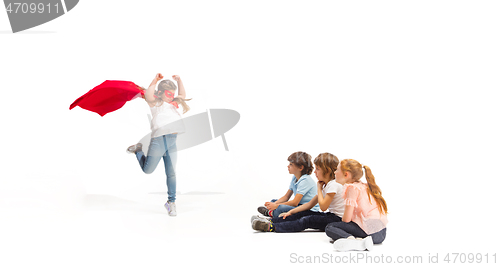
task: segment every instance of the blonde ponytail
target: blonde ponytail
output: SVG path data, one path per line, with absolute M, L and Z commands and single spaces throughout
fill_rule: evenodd
M 387 213 L 387 206 L 386 202 L 382 196 L 382 193 L 379 187 L 375 182 L 375 178 L 372 173 L 370 168 L 369 167 L 365 165 L 363 167 L 365 171 L 365 175 L 368 185 L 367 191 L 375 200 L 379 209 L 380 213 Z
M 178 97 L 176 97 L 172 100 L 174 101 L 181 105 L 183 108 L 183 114 L 190 110 L 190 108 L 186 103 L 185 101 L 189 101 L 192 99 L 185 99 Z
M 375 183 L 375 179 L 370 168 L 367 166 L 362 166 L 358 161 L 351 159 L 345 159 L 340 162 L 342 172 L 347 172 L 345 171 L 351 172 L 353 181 L 358 182 L 362 178 L 363 174 L 363 167 L 365 171 L 365 175 L 367 182 L 368 186 L 367 191 L 368 195 L 373 197 L 377 204 L 380 213 L 387 213 L 387 206 L 386 202 L 382 196 L 381 190 L 380 190 L 379 186 Z

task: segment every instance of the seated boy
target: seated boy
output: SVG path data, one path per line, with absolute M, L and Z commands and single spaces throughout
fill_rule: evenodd
M 298 152 L 291 154 L 288 158 L 289 163 L 288 167 L 289 173 L 293 175 L 289 188 L 285 195 L 277 200 L 275 199 L 265 203 L 265 206 L 258 207 L 258 211 L 265 216 L 277 217 L 282 213 L 286 212 L 298 206 L 309 202 L 317 193 L 317 186 L 315 181 L 310 175 L 313 169 L 313 166 L 310 155 L 304 152 Z M 310 210 L 315 211 L 319 211 L 319 205 L 317 204 Z M 290 200 L 293 193 L 294 199 Z

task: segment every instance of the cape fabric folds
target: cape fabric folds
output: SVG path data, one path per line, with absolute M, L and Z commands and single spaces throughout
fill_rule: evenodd
M 115 81 L 107 80 L 91 90 L 74 101 L 70 106 L 70 110 L 77 106 L 90 111 L 98 113 L 101 116 L 119 109 L 128 101 L 144 95 L 145 91 L 140 88 L 139 86 L 132 82 L 128 81 Z

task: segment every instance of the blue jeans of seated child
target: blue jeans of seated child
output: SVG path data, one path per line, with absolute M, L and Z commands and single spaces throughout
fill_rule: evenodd
M 338 222 L 342 220 L 340 217 L 333 213 L 327 212 L 316 212 L 308 210 L 306 211 L 300 212 L 284 219 L 280 218 L 271 220 L 274 227 L 274 231 L 278 233 L 300 232 L 305 230 L 309 228 L 316 229 L 321 231 L 325 231 L 326 226 L 333 222 Z
M 177 151 L 176 140 L 177 134 L 169 134 L 153 138 L 152 138 L 149 146 L 147 155 L 146 157 L 143 151 L 137 151 L 136 156 L 141 168 L 145 174 L 150 174 L 155 170 L 160 160 L 163 158 L 165 168 L 167 189 L 168 197 L 168 201 L 175 202 L 176 196 L 176 174 L 175 169 L 177 158 Z
M 294 221 L 299 219 L 305 216 L 314 215 L 315 215 L 319 212 L 311 211 L 312 210 L 307 210 L 305 211 L 299 212 L 286 217 L 286 219 L 283 219 L 283 217 L 274 217 L 270 220 L 274 223 L 280 223 L 285 221 L 289 222 L 290 221 Z
M 284 205 L 280 204 L 277 209 L 272 211 L 273 219 L 276 218 L 278 218 L 281 213 L 288 212 L 290 210 L 295 208 L 294 206 Z M 274 199 L 269 202 L 273 202 L 273 203 L 277 201 L 277 199 Z
M 336 222 L 328 224 L 325 230 L 326 234 L 334 240 L 351 236 L 362 238 L 369 236 L 354 222 L 348 222 L 348 223 L 340 221 L 341 222 Z M 374 244 L 378 244 L 382 243 L 385 239 L 386 235 L 386 227 L 380 231 L 370 235 L 372 238 Z

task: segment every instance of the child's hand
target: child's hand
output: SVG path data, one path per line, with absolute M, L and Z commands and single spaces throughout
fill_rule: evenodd
M 172 78 L 177 82 L 181 81 L 180 80 L 180 76 L 178 75 L 173 75 Z
M 155 76 L 155 80 L 159 81 L 159 80 L 163 79 L 163 75 L 160 73 L 159 73 Z
M 266 202 L 265 205 L 266 207 L 269 211 L 274 210 L 280 205 L 272 202 Z
M 286 219 L 286 217 L 293 215 L 289 212 L 291 211 L 289 211 L 285 213 L 281 213 L 279 216 L 279 217 L 283 217 L 283 219 Z
M 322 181 L 318 181 L 317 183 L 318 189 L 323 189 L 323 186 L 326 184 Z

